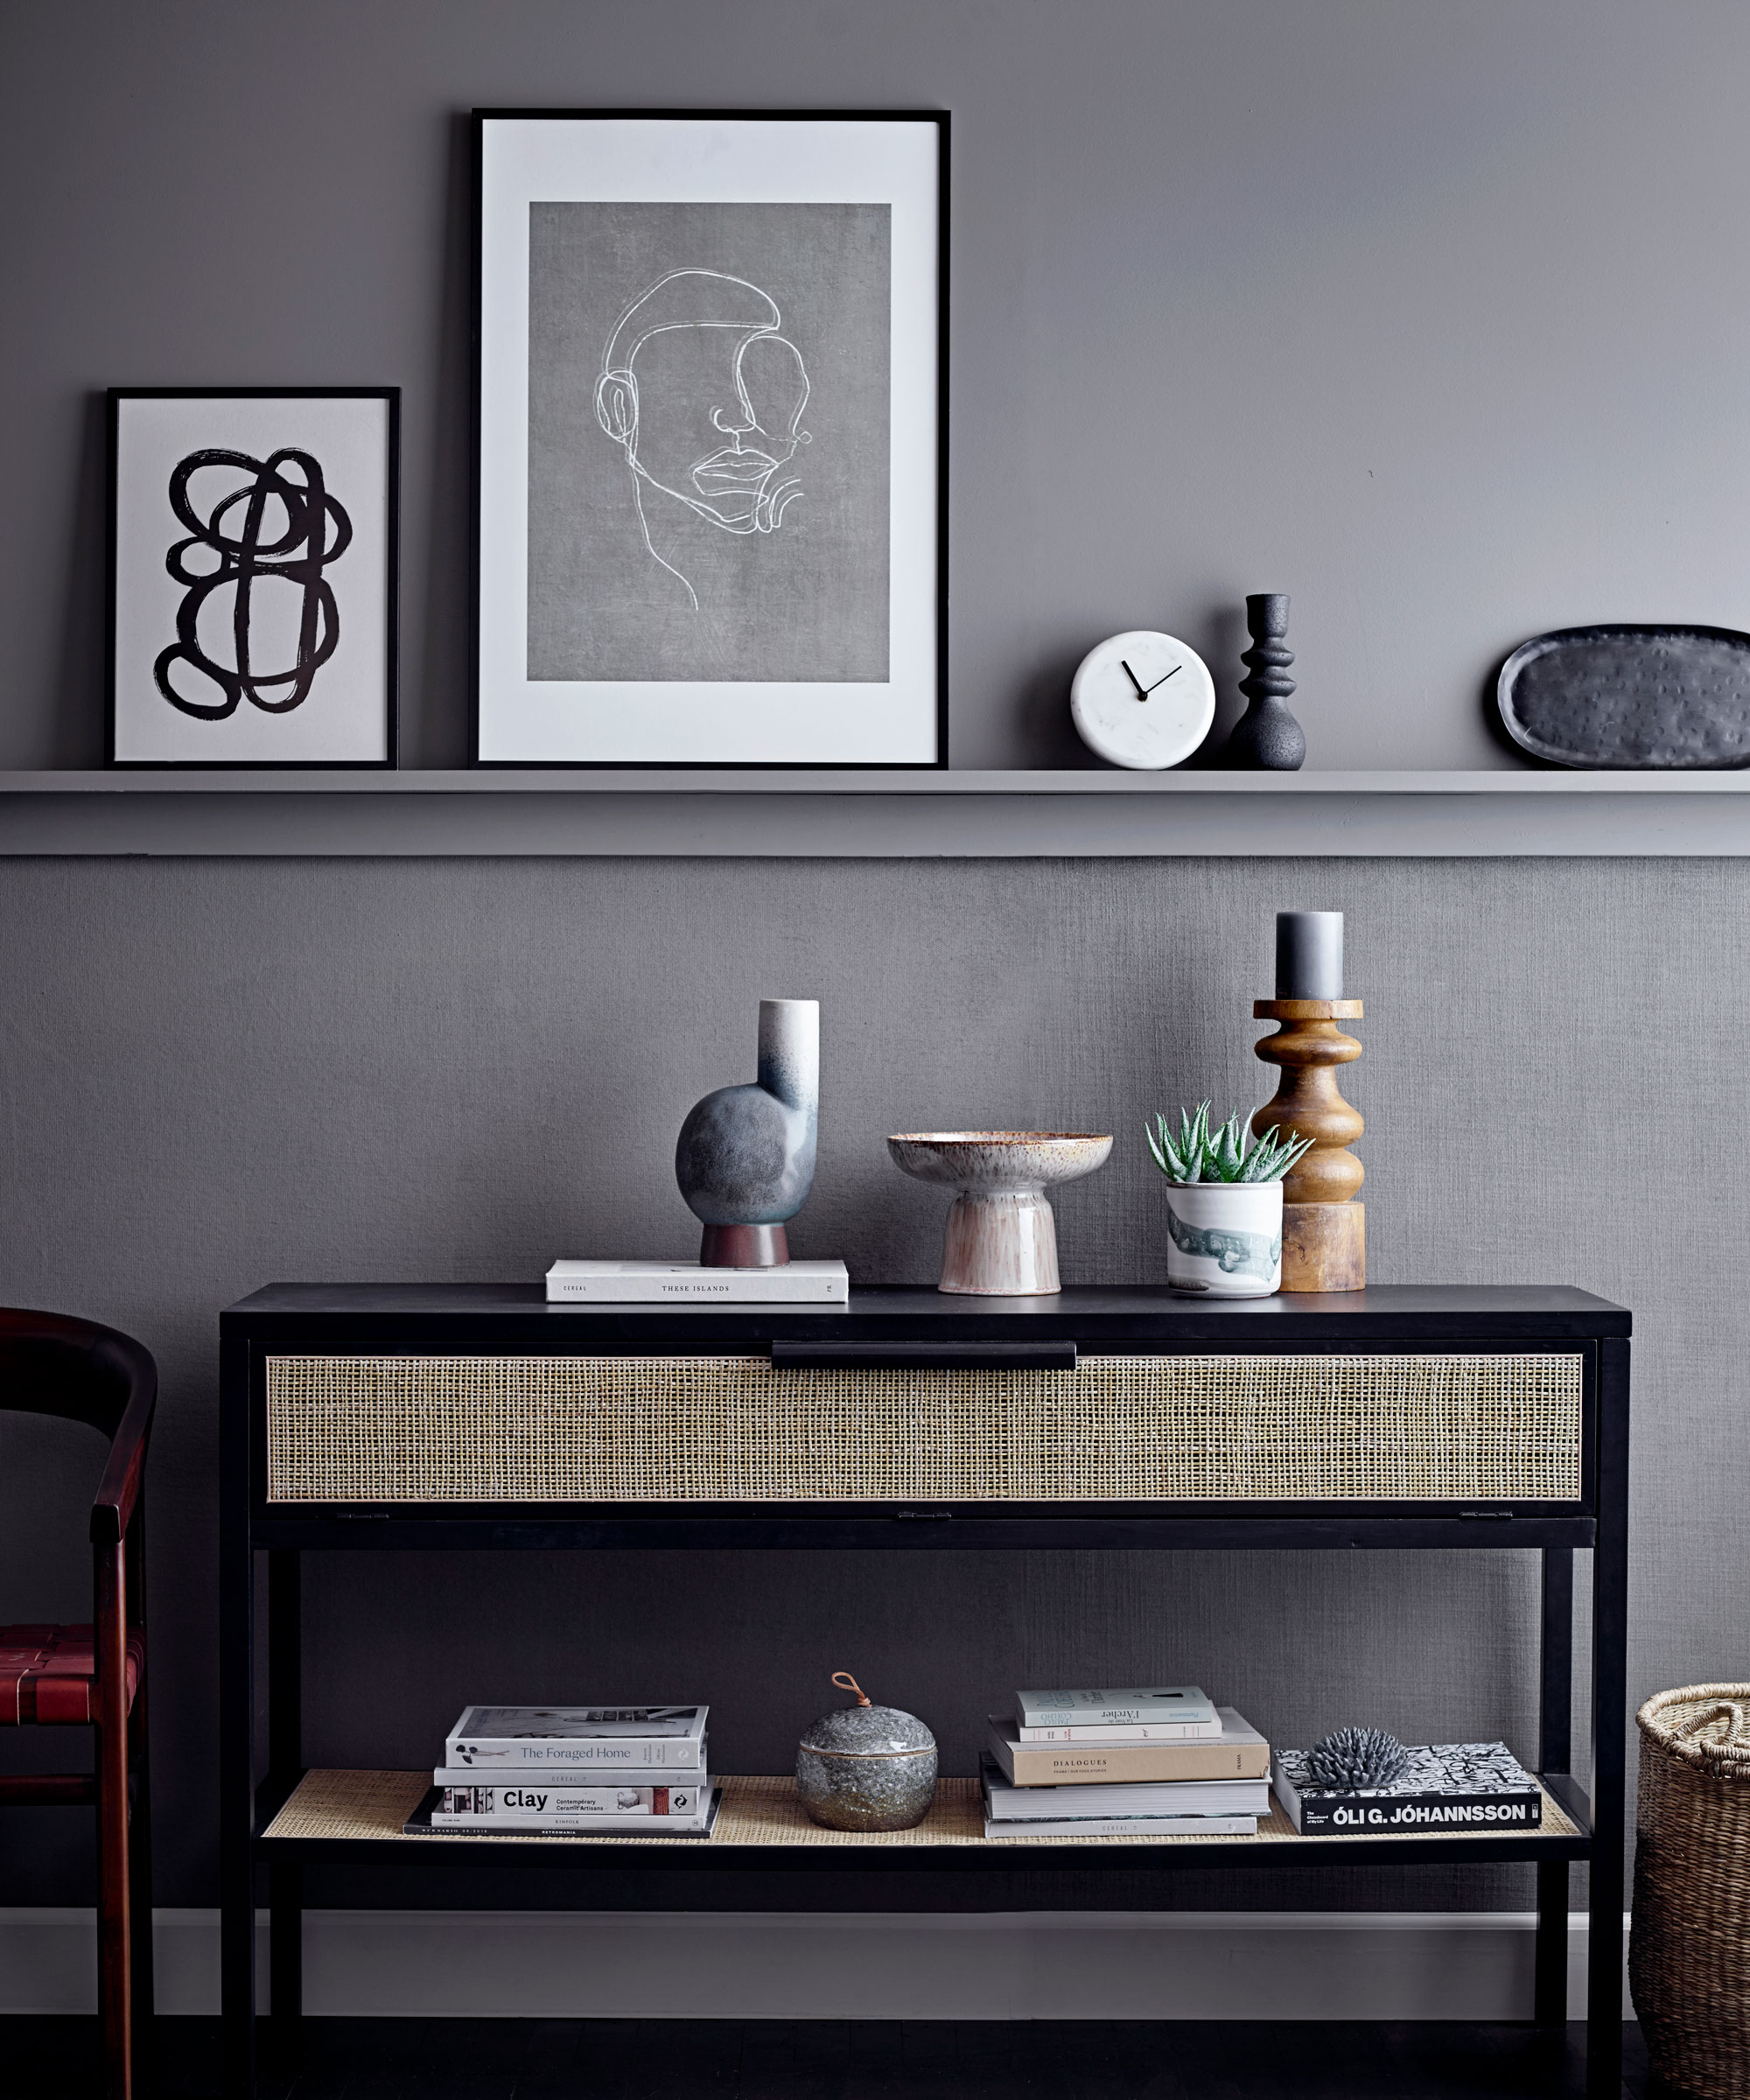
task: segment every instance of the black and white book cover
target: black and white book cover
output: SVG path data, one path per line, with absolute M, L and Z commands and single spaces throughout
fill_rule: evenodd
M 703 1811 L 704 1788 L 677 1779 L 674 1783 L 629 1785 L 611 1782 L 597 1784 L 578 1783 L 575 1774 L 561 1782 L 508 1783 L 501 1774 L 490 1784 L 435 1781 L 442 1798 L 434 1812 L 436 1817 L 476 1819 L 608 1816 L 695 1817 Z
M 1283 1751 L 1277 1755 L 1273 1788 L 1296 1829 L 1304 1836 L 1406 1833 L 1443 1830 L 1535 1830 L 1542 1826 L 1542 1793 L 1536 1782 L 1501 1741 L 1406 1747 L 1407 1768 L 1390 1786 L 1361 1788 L 1328 1788 L 1308 1782 L 1306 1752 Z
M 699 1806 L 693 1815 L 652 1816 L 647 1810 L 621 1814 L 589 1813 L 576 1815 L 454 1816 L 442 1811 L 443 1789 L 430 1788 L 402 1827 L 403 1835 L 415 1838 L 438 1838 L 522 1839 L 642 1837 L 660 1840 L 709 1838 L 715 1826 L 721 1803 L 721 1785 L 710 1781 L 698 1793 Z
M 493 1769 L 522 1767 L 574 1768 L 636 1768 L 704 1770 L 708 1706 L 699 1705 L 581 1704 L 525 1706 L 472 1705 L 464 1711 L 446 1740 L 444 1763 L 449 1769 Z

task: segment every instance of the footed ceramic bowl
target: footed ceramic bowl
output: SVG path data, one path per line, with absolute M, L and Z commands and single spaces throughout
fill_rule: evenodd
M 962 1131 L 897 1134 L 887 1138 L 890 1155 L 900 1170 L 914 1179 L 958 1191 L 948 1217 L 939 1291 L 949 1293 L 984 1295 L 1051 1295 L 1060 1291 L 1054 1214 L 1044 1193 L 1048 1186 L 1083 1177 L 1105 1163 L 1112 1147 L 1111 1135 L 1055 1132 Z

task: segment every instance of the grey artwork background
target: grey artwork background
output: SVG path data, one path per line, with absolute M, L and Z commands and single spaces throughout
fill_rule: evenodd
M 888 668 L 891 213 L 886 204 L 562 203 L 530 206 L 528 676 L 536 680 L 885 682 Z M 705 270 L 744 279 L 768 294 L 782 315 L 779 332 L 799 351 L 811 386 L 801 427 L 811 436 L 793 463 L 803 489 L 774 532 L 738 535 L 692 518 L 671 498 L 647 495 L 653 534 L 672 559 L 658 514 L 680 524 L 685 550 L 676 561 L 698 593 L 698 611 L 646 546 L 625 452 L 598 423 L 595 395 L 605 349 L 622 313 L 671 270 Z

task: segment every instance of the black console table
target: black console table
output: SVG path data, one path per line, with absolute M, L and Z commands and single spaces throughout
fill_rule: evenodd
M 683 1872 L 758 1868 L 1018 1870 L 1256 1866 L 1291 1858 L 1371 1862 L 1514 1861 L 1536 1866 L 1536 2020 L 1564 2019 L 1569 1865 L 1590 1862 L 1588 2095 L 1614 2100 L 1620 2089 L 1629 1313 L 1568 1288 L 1385 1287 L 1348 1295 L 1208 1302 L 1142 1289 L 1076 1290 L 1045 1299 L 975 1300 L 907 1289 L 854 1292 L 848 1308 L 547 1306 L 534 1286 L 271 1286 L 222 1314 L 222 1982 L 228 2093 L 255 2090 L 255 1900 L 266 1873 L 276 2026 L 301 2014 L 302 1866 L 318 1858 L 419 1864 L 438 1880 L 478 1844 L 403 1838 L 399 1822 L 425 1783 L 419 1774 L 305 1772 L 300 1739 L 299 1558 L 304 1551 L 650 1548 L 1524 1548 L 1542 1556 L 1541 1830 L 1299 1840 L 1277 1818 L 1256 1838 L 986 1843 L 965 1782 L 945 1781 L 933 1843 L 812 1839 L 773 1784 L 732 1781 L 711 1840 L 487 1838 L 496 1864 Z M 1574 1549 L 1592 1549 L 1591 1797 L 1570 1776 Z M 256 1588 L 260 1553 L 268 1573 L 265 1743 L 256 1724 Z

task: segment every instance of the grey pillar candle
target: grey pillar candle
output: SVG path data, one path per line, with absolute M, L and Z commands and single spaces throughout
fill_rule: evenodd
M 1326 911 L 1288 911 L 1277 914 L 1276 999 L 1336 1000 L 1343 998 L 1343 914 Z

